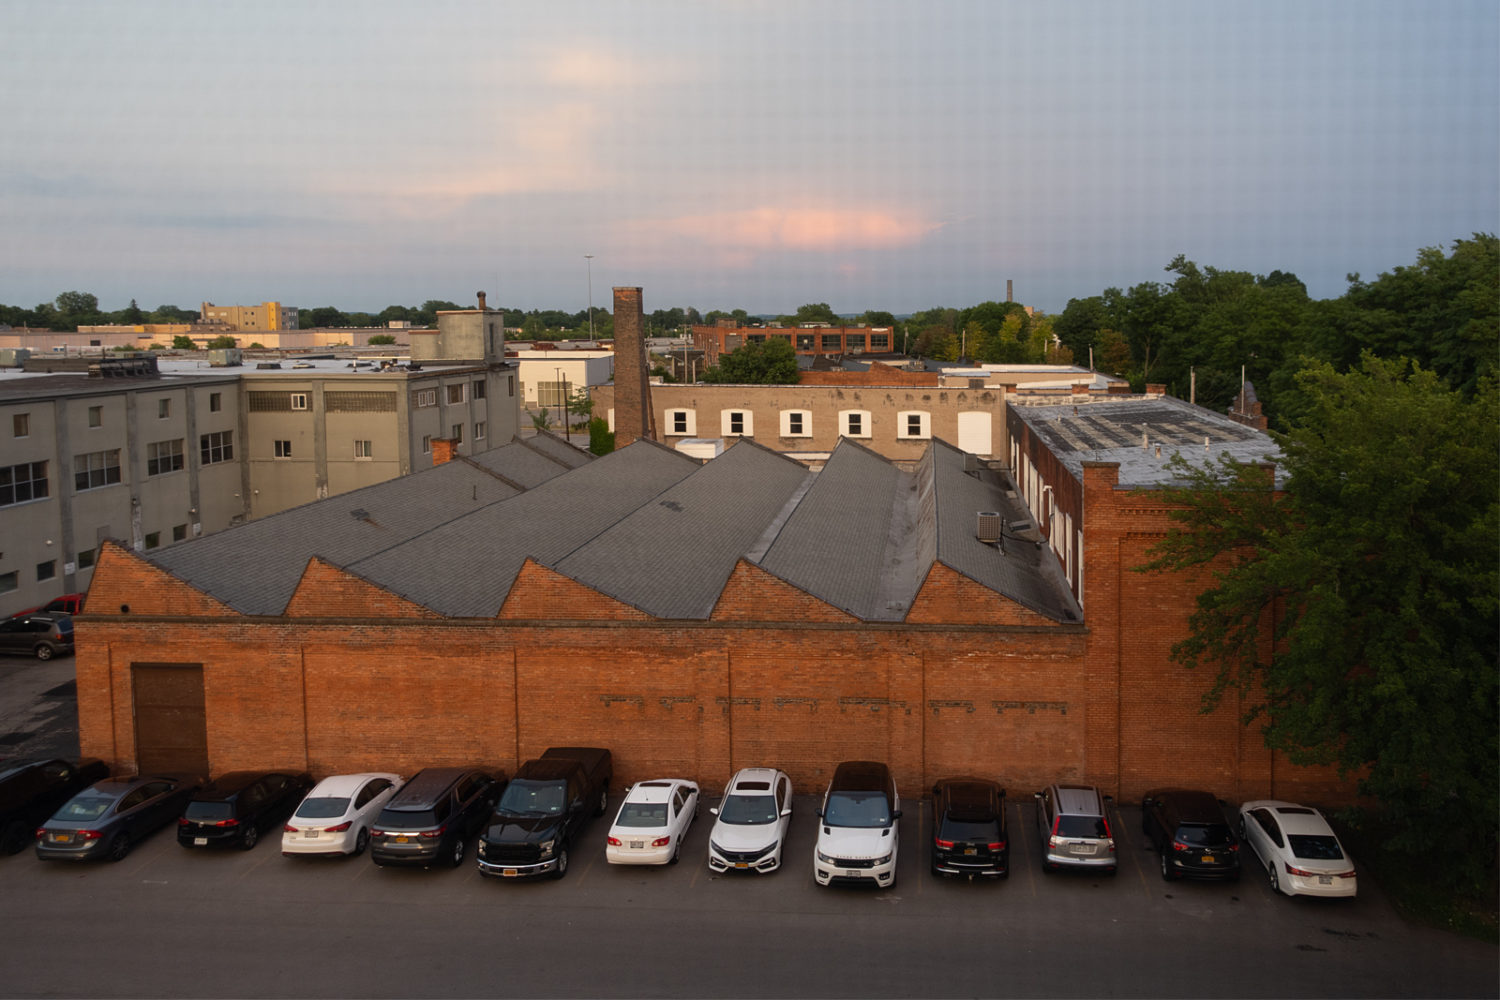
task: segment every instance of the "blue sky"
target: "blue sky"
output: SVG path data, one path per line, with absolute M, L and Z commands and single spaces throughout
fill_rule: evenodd
M 1500 228 L 1500 6 L 1489 0 L 1258 2 L 755 2 L 207 2 L 7 0 L 0 20 L 0 303 L 31 306 L 71 289 L 94 292 L 104 307 L 282 302 L 370 310 L 434 298 L 468 302 L 477 288 L 507 307 L 583 309 L 591 254 L 594 303 L 608 306 L 611 285 L 643 285 L 646 310 L 678 305 L 778 313 L 820 300 L 843 312 L 916 309 L 1002 299 L 1011 278 L 1017 300 L 1056 313 L 1072 298 L 1163 278 L 1176 253 L 1222 269 L 1295 271 L 1319 298 L 1342 294 L 1349 271 L 1373 275 L 1414 260 L 1417 249 Z

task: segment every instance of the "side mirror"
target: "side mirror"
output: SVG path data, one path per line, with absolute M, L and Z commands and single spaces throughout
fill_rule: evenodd
M 791 816 L 792 814 L 792 809 L 788 807 L 781 810 L 780 815 L 784 817 Z
M 897 819 L 901 818 L 902 814 L 902 810 L 898 809 L 892 813 L 893 819 Z
M 719 807 L 710 807 L 709 811 L 711 815 L 718 816 L 719 814 Z
M 1155 800 L 1149 797 L 1143 797 L 1142 802 L 1142 807 L 1149 807 L 1155 804 Z
M 932 794 L 934 798 L 940 794 L 938 784 L 934 784 L 932 787 Z
M 1113 804 L 1115 798 L 1111 795 L 1107 794 L 1103 796 L 1105 804 Z
M 1042 800 L 1043 796 L 1042 792 L 1034 792 L 1033 795 L 1034 799 L 1038 800 L 1038 801 Z
M 816 815 L 820 818 L 824 817 L 824 812 L 823 808 L 819 807 L 816 811 Z

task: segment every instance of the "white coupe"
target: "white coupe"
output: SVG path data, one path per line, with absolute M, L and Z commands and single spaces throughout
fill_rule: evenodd
M 1265 868 L 1271 889 L 1290 895 L 1300 894 L 1337 897 L 1354 897 L 1357 889 L 1355 868 L 1337 837 L 1322 815 L 1314 808 L 1277 800 L 1259 800 L 1243 803 L 1239 813 L 1239 837 L 1248 843 Z
M 399 775 L 387 773 L 361 773 L 331 776 L 318 783 L 303 800 L 284 827 L 282 841 L 283 855 L 320 854 L 358 855 L 364 852 L 370 840 L 370 826 L 386 803 L 405 782 Z
M 662 779 L 636 783 L 628 790 L 607 839 L 606 860 L 613 864 L 657 865 L 678 862 L 683 840 L 698 810 L 699 790 L 697 783 L 684 779 Z
M 792 785 L 787 773 L 771 768 L 744 768 L 734 775 L 720 805 L 709 810 L 717 818 L 710 834 L 708 863 L 711 870 L 717 872 L 736 870 L 771 872 L 780 868 L 783 847 L 792 815 Z

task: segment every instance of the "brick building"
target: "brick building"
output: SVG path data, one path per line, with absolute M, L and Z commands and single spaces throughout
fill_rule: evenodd
M 81 750 L 123 768 L 293 766 L 320 772 L 481 761 L 509 768 L 553 743 L 611 746 L 621 781 L 678 773 L 716 787 L 741 765 L 781 765 L 804 793 L 819 788 L 840 759 L 884 759 L 911 796 L 945 773 L 992 773 L 1019 791 L 1059 778 L 1092 781 L 1127 799 L 1166 781 L 1205 787 L 1227 797 L 1345 798 L 1348 792 L 1327 772 L 1290 767 L 1239 722 L 1233 699 L 1209 717 L 1196 712 L 1208 678 L 1174 668 L 1165 658 L 1191 607 L 1193 579 L 1147 579 L 1129 570 L 1167 523 L 1161 504 L 1119 488 L 1117 466 L 1089 464 L 1082 477 L 1088 617 L 1011 476 L 934 439 L 908 470 L 847 439 L 818 473 L 748 440 L 703 465 L 647 440 L 589 462 L 542 437 L 283 513 L 154 555 L 106 546 L 77 635 Z
M 693 346 L 704 352 L 706 364 L 716 365 L 721 354 L 731 352 L 749 343 L 778 339 L 787 341 L 798 356 L 832 356 L 876 354 L 883 355 L 904 350 L 904 346 L 891 327 L 839 327 L 819 325 L 792 328 L 774 327 L 741 327 L 730 320 L 714 325 L 696 325 L 692 327 Z

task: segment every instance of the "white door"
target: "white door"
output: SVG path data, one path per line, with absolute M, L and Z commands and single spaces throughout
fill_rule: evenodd
M 960 450 L 973 454 L 988 457 L 992 455 L 992 414 L 987 411 L 968 411 L 958 413 L 958 446 Z

